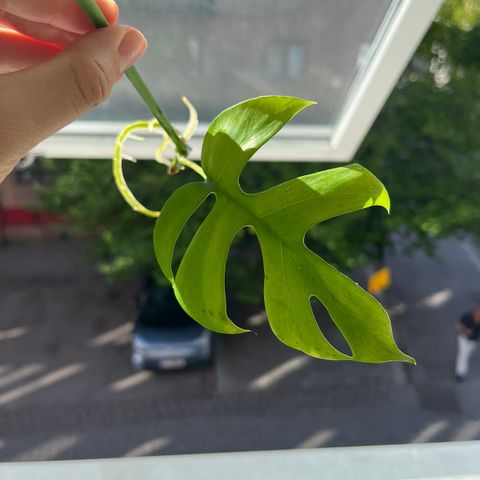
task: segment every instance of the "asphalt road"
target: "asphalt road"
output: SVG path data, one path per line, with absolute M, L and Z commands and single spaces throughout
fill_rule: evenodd
M 441 243 L 437 257 L 390 258 L 395 282 L 383 300 L 392 313 L 396 335 L 403 348 L 418 359 L 418 367 L 397 364 L 367 365 L 313 360 L 276 342 L 261 311 L 244 318 L 259 334 L 217 338 L 218 356 L 214 368 L 174 373 L 133 372 L 129 363 L 129 337 L 134 313 L 131 299 L 136 285 L 108 286 L 83 259 L 79 243 L 13 244 L 0 250 L 0 460 L 43 460 L 291 448 L 480 439 L 480 417 L 476 403 L 480 390 L 480 358 L 474 358 L 470 379 L 460 386 L 452 382 L 452 363 L 456 347 L 452 324 L 459 314 L 479 300 L 480 255 L 469 242 L 450 241 Z

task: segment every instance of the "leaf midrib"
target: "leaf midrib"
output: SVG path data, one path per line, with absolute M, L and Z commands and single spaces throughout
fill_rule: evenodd
M 295 252 L 296 248 L 292 246 L 285 242 L 283 238 L 277 232 L 272 229 L 268 223 L 263 220 L 264 217 L 259 216 L 250 208 L 249 208 L 239 201 L 236 197 L 231 195 L 224 189 L 220 187 L 214 182 L 208 178 L 208 182 L 214 187 L 211 191 L 214 193 L 219 193 L 227 197 L 227 199 L 244 211 L 251 217 L 257 221 L 259 225 L 269 233 L 276 238 L 281 242 L 283 246 Z M 240 198 L 242 197 L 247 198 L 248 195 L 252 195 L 253 196 L 258 194 L 248 194 L 243 192 L 239 186 L 237 191 L 240 193 Z M 303 234 L 299 240 L 297 246 L 305 246 L 303 239 L 305 234 Z M 242 228 L 248 226 L 252 226 L 255 230 L 255 222 L 252 222 L 252 225 L 243 225 Z

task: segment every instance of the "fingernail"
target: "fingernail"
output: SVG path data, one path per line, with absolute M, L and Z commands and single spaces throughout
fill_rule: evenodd
M 135 29 L 130 29 L 126 34 L 122 40 L 119 47 L 119 52 L 123 66 L 122 64 L 124 70 L 128 68 L 138 61 L 144 53 L 147 47 L 147 42 L 145 38 L 142 33 Z

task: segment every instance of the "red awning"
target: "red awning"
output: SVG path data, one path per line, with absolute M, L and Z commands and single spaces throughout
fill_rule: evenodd
M 31 226 L 46 225 L 58 223 L 63 223 L 57 214 L 46 212 L 36 212 L 25 209 L 5 208 L 7 209 L 0 209 L 0 225 L 7 226 Z

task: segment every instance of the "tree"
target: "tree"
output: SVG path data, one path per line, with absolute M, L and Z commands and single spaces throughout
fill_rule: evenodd
M 312 229 L 307 236 L 307 245 L 345 272 L 367 262 L 382 262 L 386 248 L 394 246 L 394 240 L 400 233 L 405 237 L 404 248 L 410 250 L 417 248 L 432 252 L 437 239 L 449 236 L 469 234 L 480 240 L 480 210 L 479 206 L 480 176 L 480 79 L 480 6 L 475 0 L 449 0 L 442 9 L 376 121 L 354 160 L 367 167 L 385 183 L 392 200 L 392 214 L 388 216 L 378 209 L 371 209 L 332 220 Z M 160 283 L 164 281 L 156 264 L 152 246 L 153 222 L 134 213 L 125 205 L 113 185 L 109 162 L 81 161 L 48 161 L 45 166 L 54 178 L 53 185 L 43 190 L 43 207 L 58 212 L 70 221 L 72 229 L 89 237 L 92 258 L 98 263 L 100 270 L 113 280 L 143 273 L 152 273 Z M 263 272 L 256 238 L 252 232 L 245 230 L 239 234 L 232 250 L 233 268 L 227 268 L 227 281 L 239 298 L 249 302 L 261 302 Z M 126 173 L 132 188 L 146 206 L 159 209 L 171 193 L 181 184 L 191 180 L 191 172 L 171 177 L 161 171 L 162 167 L 152 162 L 141 162 L 136 165 L 126 165 Z M 241 178 L 245 190 L 253 192 L 300 175 L 327 168 L 333 165 L 250 163 Z M 178 256 L 182 252 L 203 214 L 201 210 L 188 225 L 186 234 L 180 238 Z
M 480 40 L 480 3 L 469 0 L 455 0 L 447 3 L 430 29 L 410 64 L 371 130 L 355 160 L 369 168 L 383 180 L 392 198 L 392 215 L 382 221 L 382 226 L 366 233 L 370 238 L 364 244 L 367 249 L 375 244 L 379 245 L 379 251 L 392 242 L 395 233 L 403 233 L 407 240 L 406 249 L 421 248 L 431 252 L 437 238 L 470 233 L 480 239 L 479 230 L 480 211 L 478 202 L 480 186 L 480 138 L 478 134 L 480 126 L 480 56 L 478 48 Z M 378 224 L 375 213 L 364 216 L 357 229 L 366 232 L 370 223 Z

